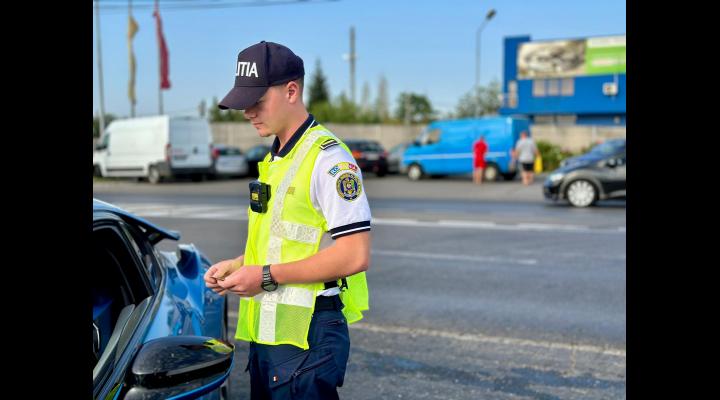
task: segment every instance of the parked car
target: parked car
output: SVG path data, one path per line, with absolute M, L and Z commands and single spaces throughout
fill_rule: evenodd
M 388 154 L 377 141 L 360 139 L 349 139 L 343 141 L 351 151 L 360 168 L 363 172 L 372 171 L 379 177 L 385 176 L 388 172 L 388 162 L 387 160 Z
M 248 174 L 248 162 L 245 156 L 242 152 L 240 148 L 234 146 L 230 146 L 222 144 L 213 144 L 212 156 L 213 162 L 213 166 L 212 168 L 214 177 L 231 177 L 244 176 Z
M 388 161 L 388 173 L 395 174 L 402 174 L 406 173 L 406 169 L 402 164 L 402 157 L 404 152 L 411 143 L 402 143 L 395 146 L 389 150 Z
M 487 117 L 465 119 L 436 121 L 428 125 L 415 142 L 407 148 L 402 157 L 402 163 L 407 169 L 408 179 L 418 180 L 427 175 L 460 175 L 473 173 L 473 145 L 483 134 L 489 149 L 485 155 L 486 166 L 484 170 L 484 180 L 493 181 L 503 177 L 509 180 L 514 179 L 517 171 L 516 164 L 511 161 L 511 153 L 522 131 L 529 131 L 529 122 L 527 118 L 511 117 Z
M 545 198 L 555 201 L 566 200 L 575 207 L 585 207 L 593 205 L 599 200 L 615 198 L 621 198 L 626 196 L 626 162 L 625 139 L 620 139 L 606 142 L 597 146 L 587 153 L 577 157 L 567 160 L 564 165 L 549 174 L 544 183 L 543 189 Z
M 207 120 L 194 117 L 171 117 L 163 115 L 157 116 L 116 120 L 109 124 L 96 147 L 93 157 L 93 172 L 95 176 L 110 177 L 125 177 L 147 179 L 152 183 L 158 183 L 164 179 L 189 176 L 196 180 L 201 180 L 211 173 L 212 162 L 211 155 L 211 131 Z
M 258 177 L 258 171 L 257 166 L 258 162 L 262 161 L 267 154 L 271 151 L 271 146 L 262 144 L 261 145 L 257 145 L 249 149 L 246 153 L 246 157 L 248 164 L 248 175 L 254 177 Z
M 227 397 L 227 378 L 233 366 L 234 347 L 227 339 L 227 300 L 208 289 L 204 284 L 203 275 L 211 263 L 195 245 L 180 244 L 178 253 L 160 251 L 155 247 L 162 239 L 179 240 L 180 233 L 165 229 L 110 204 L 93 199 L 92 262 L 92 279 L 93 337 L 91 361 L 93 368 L 93 399 L 120 398 L 125 399 L 186 398 L 218 399 Z

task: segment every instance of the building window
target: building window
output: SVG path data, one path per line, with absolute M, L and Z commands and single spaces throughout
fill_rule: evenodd
M 533 97 L 544 97 L 547 95 L 546 92 L 546 81 L 541 79 L 537 80 L 533 80 L 533 84 L 532 93 Z
M 560 80 L 556 79 L 551 79 L 546 82 L 548 82 L 547 87 L 547 95 L 550 96 L 559 96 L 560 92 Z
M 517 108 L 518 103 L 518 99 L 517 92 L 518 88 L 517 81 L 513 80 L 508 82 L 508 107 L 511 108 Z
M 559 125 L 572 125 L 576 124 L 577 117 L 573 114 L 570 114 L 566 115 L 556 115 L 556 123 Z
M 574 94 L 574 79 L 572 78 L 564 78 L 561 82 L 561 95 L 564 96 L 573 96 Z

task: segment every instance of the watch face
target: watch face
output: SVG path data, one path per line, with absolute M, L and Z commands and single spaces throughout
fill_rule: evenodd
M 262 289 L 263 289 L 266 291 L 273 291 L 277 289 L 278 285 L 277 283 L 271 282 L 263 282 L 261 285 Z

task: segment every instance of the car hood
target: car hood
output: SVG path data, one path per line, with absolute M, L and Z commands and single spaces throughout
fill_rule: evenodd
M 583 166 L 583 167 L 597 162 L 602 160 L 607 157 L 603 155 L 594 154 L 590 153 L 587 153 L 582 155 L 566 159 L 563 163 L 563 168 L 578 165 Z
M 97 199 L 93 199 L 93 211 L 105 211 L 110 212 L 119 216 L 125 220 L 135 225 L 140 225 L 145 229 L 148 240 L 154 245 L 164 239 L 179 240 L 181 236 L 179 232 L 174 231 L 162 228 L 142 218 L 128 212 L 111 204 Z

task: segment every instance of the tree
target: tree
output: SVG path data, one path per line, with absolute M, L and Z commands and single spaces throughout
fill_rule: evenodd
M 310 84 L 308 86 L 308 109 L 312 110 L 315 105 L 325 102 L 326 103 L 330 101 L 329 91 L 326 78 L 322 71 L 320 59 L 317 59 L 316 68 L 310 80 Z
M 398 97 L 398 101 L 395 115 L 398 120 L 406 121 L 408 123 L 427 123 L 433 118 L 434 112 L 430 101 L 426 96 L 418 94 L 406 92 L 402 92 Z
M 385 77 L 381 75 L 378 85 L 378 93 L 375 105 L 375 112 L 379 119 L 383 122 L 389 120 L 389 106 L 387 81 Z
M 100 135 L 100 125 L 99 116 L 95 117 L 93 117 L 93 138 L 98 138 Z M 117 119 L 115 115 L 111 114 L 104 114 L 104 119 L 105 127 L 107 127 L 113 120 Z
M 500 93 L 500 86 L 498 82 L 494 80 L 486 87 L 480 86 L 471 90 L 460 99 L 456 108 L 456 118 L 463 118 L 487 115 L 492 115 L 496 114 L 501 106 Z
M 367 113 L 371 110 L 370 101 L 370 88 L 369 84 L 366 80 L 363 85 L 362 91 L 361 98 L 360 108 L 363 113 Z

